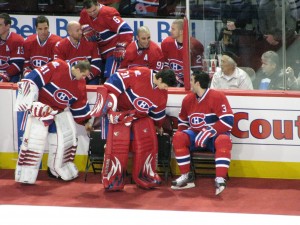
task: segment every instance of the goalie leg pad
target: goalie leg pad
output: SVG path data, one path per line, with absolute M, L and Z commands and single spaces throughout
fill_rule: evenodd
M 114 94 L 110 93 L 108 93 L 108 90 L 104 87 L 98 87 L 97 90 L 97 96 L 95 104 L 92 110 L 91 111 L 91 116 L 94 117 L 100 117 L 105 116 L 110 109 L 113 111 L 116 111 L 117 103 L 117 98 Z
M 42 157 L 45 149 L 48 132 L 48 127 L 45 127 L 42 122 L 35 118 L 29 115 L 28 118 L 25 131 L 23 137 L 23 141 L 20 150 L 15 172 L 15 181 L 23 183 L 34 184 L 36 181 Z
M 33 102 L 38 100 L 38 95 L 39 91 L 37 86 L 34 84 L 28 81 L 20 81 L 22 82 L 18 82 L 18 92 L 15 107 L 15 111 L 26 111 L 30 109 L 31 109 Z
M 106 191 L 116 191 L 121 190 L 124 188 L 128 156 L 130 141 L 130 127 L 122 124 L 109 124 L 108 134 L 107 139 L 105 152 L 104 157 L 104 162 L 102 172 L 102 182 Z
M 223 134 L 222 134 L 218 136 L 215 141 L 215 153 L 216 173 L 216 177 L 221 177 L 225 178 L 227 176 L 229 167 L 230 165 L 231 156 L 232 142 L 229 135 Z
M 138 186 L 142 188 L 148 189 L 156 187 L 161 184 L 161 179 L 156 172 L 157 161 L 158 153 L 158 145 L 156 131 L 153 121 L 149 117 L 145 117 L 134 121 L 132 126 L 134 136 L 133 147 L 133 164 L 132 173 L 133 179 Z
M 77 136 L 75 123 L 73 118 L 71 112 L 65 111 L 55 116 L 55 121 L 57 132 L 57 140 L 53 139 L 49 139 L 49 151 L 48 166 L 51 172 L 55 175 L 59 175 L 63 180 L 67 181 L 75 179 L 78 175 L 78 170 L 76 166 L 73 162 L 75 157 L 77 146 Z

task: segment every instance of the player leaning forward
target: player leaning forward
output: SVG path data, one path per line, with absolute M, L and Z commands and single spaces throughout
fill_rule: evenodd
M 123 190 L 131 136 L 132 138 L 132 150 L 133 156 L 132 177 L 137 186 L 147 189 L 161 185 L 161 180 L 159 176 L 156 172 L 157 157 L 158 149 L 157 143 L 156 128 L 161 132 L 161 127 L 166 115 L 166 107 L 168 96 L 167 91 L 168 87 L 176 85 L 175 73 L 171 70 L 164 70 L 156 72 L 146 67 L 134 67 L 136 68 L 120 70 L 114 74 L 113 73 L 104 84 L 104 89 L 99 89 L 98 100 L 93 109 L 91 114 L 97 116 L 105 116 L 106 114 L 109 119 L 109 123 L 105 154 L 105 158 L 102 173 L 102 181 L 105 189 L 110 191 Z
M 72 67 L 63 60 L 57 59 L 45 65 L 30 72 L 22 81 L 18 83 L 18 94 L 16 106 L 16 111 L 24 111 L 29 113 L 21 147 L 15 173 L 15 181 L 17 182 L 33 184 L 36 181 L 42 157 L 46 147 L 47 137 L 49 146 L 48 167 L 53 175 L 67 181 L 78 177 L 78 171 L 73 161 L 75 156 L 77 144 L 77 137 L 74 119 L 78 124 L 85 125 L 89 129 L 90 109 L 87 99 L 85 77 L 89 74 L 91 67 L 89 61 L 80 61 Z
M 228 169 L 230 164 L 232 144 L 230 136 L 230 132 L 232 128 L 234 119 L 233 112 L 225 95 L 221 92 L 208 88 L 209 80 L 209 75 L 203 72 L 196 71 L 192 74 L 190 82 L 191 84 L 192 93 L 188 94 L 183 100 L 178 119 L 178 131 L 174 134 L 173 143 L 174 152 L 180 171 L 182 175 L 177 179 L 172 182 L 172 189 L 181 189 L 193 187 L 195 186 L 193 182 L 194 180 L 193 173 L 190 172 L 190 151 L 193 151 L 197 148 L 205 148 L 215 153 L 216 179 L 215 178 L 216 191 L 216 195 L 220 194 L 226 187 L 226 180 Z

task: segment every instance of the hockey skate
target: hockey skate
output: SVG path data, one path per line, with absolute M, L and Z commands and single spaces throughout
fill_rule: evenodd
M 215 194 L 218 195 L 225 190 L 226 186 L 226 180 L 222 177 L 216 177 L 215 180 L 215 184 L 216 190 Z
M 180 176 L 180 177 L 170 183 L 172 184 L 171 189 L 176 190 L 187 189 L 195 187 L 194 178 L 194 174 L 191 172 L 184 174 Z

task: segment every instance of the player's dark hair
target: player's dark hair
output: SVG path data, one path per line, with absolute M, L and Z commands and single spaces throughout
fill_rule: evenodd
M 192 74 L 193 77 L 194 75 L 194 83 L 199 82 L 201 88 L 203 89 L 207 89 L 209 87 L 210 77 L 209 79 L 209 74 L 205 72 L 201 71 L 194 71 Z
M 164 83 L 168 85 L 170 87 L 175 87 L 177 84 L 176 77 L 174 71 L 170 69 L 165 69 L 167 70 L 162 70 L 155 74 L 156 79 L 162 78 L 160 79 L 162 79 L 162 83 Z
M 49 25 L 49 21 L 47 17 L 43 15 L 41 15 L 37 17 L 35 21 L 35 27 L 37 27 L 39 23 L 47 23 L 48 27 Z
M 5 26 L 9 24 L 11 25 L 12 21 L 11 22 L 11 17 L 6 13 L 1 13 L 0 16 L 0 18 L 4 19 L 4 22 Z
M 74 65 L 75 70 L 76 69 L 79 68 L 80 72 L 84 72 L 88 70 L 91 71 L 91 66 L 89 61 L 87 60 L 80 60 L 82 61 L 78 61 L 77 64 Z
M 84 0 L 83 3 L 83 8 L 88 9 L 95 5 L 95 7 L 98 3 L 98 1 L 96 0 Z

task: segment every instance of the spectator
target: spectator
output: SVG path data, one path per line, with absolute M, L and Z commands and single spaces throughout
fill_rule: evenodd
M 71 66 L 76 64 L 79 61 L 84 60 L 88 60 L 91 64 L 92 68 L 90 74 L 86 78 L 87 84 L 100 85 L 101 65 L 101 57 L 99 53 L 98 47 L 96 43 L 87 41 L 86 39 L 82 37 L 82 32 L 80 23 L 76 21 L 70 21 L 67 26 L 67 31 L 69 36 L 58 42 L 57 43 L 54 50 L 55 58 L 59 58 L 64 60 L 68 62 Z
M 178 19 L 172 22 L 170 36 L 164 39 L 161 44 L 161 48 L 164 55 L 164 68 L 169 68 L 175 71 L 178 87 L 184 87 L 183 62 L 183 19 Z M 191 64 L 192 68 L 202 68 L 202 61 L 204 49 L 203 45 L 199 41 L 192 36 L 190 39 L 191 46 L 190 47 L 192 55 L 191 54 L 192 64 Z
M 154 70 L 161 70 L 163 67 L 163 63 L 164 57 L 161 49 L 156 43 L 151 40 L 150 31 L 148 27 L 144 26 L 138 28 L 137 32 L 136 41 L 130 43 L 126 49 L 126 51 L 124 59 L 121 63 L 120 68 L 128 68 L 137 66 L 142 67 L 147 67 Z
M 0 16 L 0 54 L 1 58 L 0 73 L 0 82 L 12 82 L 17 83 L 20 79 L 22 74 L 24 62 L 24 51 L 23 44 L 24 46 L 24 41 L 23 37 L 15 33 L 10 31 L 12 21 L 10 16 L 6 13 L 1 13 Z
M 37 17 L 35 21 L 36 33 L 28 36 L 24 42 L 24 50 L 25 58 L 23 76 L 30 72 L 34 69 L 44 65 L 53 60 L 54 54 L 54 47 L 56 43 L 62 39 L 61 37 L 56 35 L 49 32 L 49 21 L 47 17 L 42 15 Z
M 193 174 L 190 170 L 190 151 L 207 149 L 208 150 L 215 153 L 216 175 L 215 181 L 216 195 L 218 195 L 226 188 L 226 178 L 230 164 L 232 144 L 230 134 L 233 124 L 234 118 L 232 110 L 226 97 L 223 93 L 216 90 L 209 89 L 209 76 L 206 72 L 196 71 L 191 75 L 191 87 L 192 93 L 190 93 L 183 98 L 181 109 L 178 118 L 178 129 L 173 138 L 173 143 L 174 153 L 180 170 L 181 176 L 172 182 L 172 189 L 179 189 L 195 187 Z
M 219 70 L 214 74 L 212 79 L 210 88 L 215 89 L 237 89 L 252 90 L 253 88 L 252 82 L 248 74 L 243 70 L 237 67 L 237 62 L 238 58 L 234 53 L 230 52 L 223 52 L 221 60 L 221 70 Z
M 284 73 L 280 65 L 279 57 L 277 53 L 273 51 L 268 51 L 264 53 L 263 53 L 261 57 L 261 61 L 262 63 L 261 68 L 257 73 L 256 79 L 254 81 L 254 87 L 255 89 L 266 90 L 285 90 L 284 83 Z M 290 90 L 297 90 L 298 88 L 298 80 L 295 78 L 293 69 L 289 66 L 286 70 L 287 78 L 287 89 Z
M 116 71 L 119 66 L 125 55 L 127 45 L 133 41 L 133 32 L 129 25 L 122 19 L 119 13 L 115 8 L 107 6 L 101 4 L 97 4 L 97 0 L 86 0 L 82 3 L 84 8 L 80 14 L 80 18 L 79 22 L 83 27 L 83 33 L 88 40 L 93 42 L 97 42 L 101 55 L 103 62 L 103 67 L 106 67 L 101 71 L 104 71 L 104 77 L 107 78 Z

